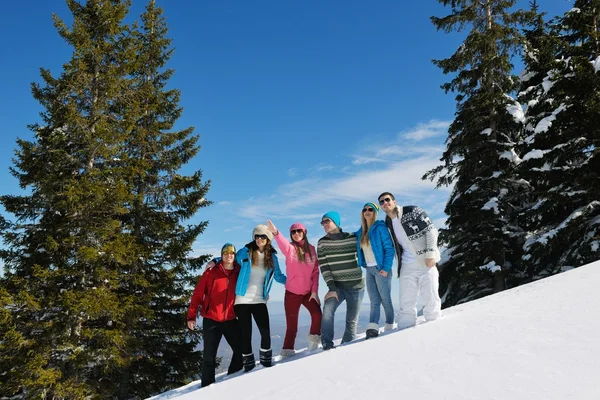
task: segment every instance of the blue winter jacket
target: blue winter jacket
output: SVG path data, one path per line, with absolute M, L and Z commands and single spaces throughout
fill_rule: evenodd
M 395 254 L 394 245 L 389 231 L 383 221 L 377 219 L 370 228 L 368 233 L 372 250 L 374 254 L 378 269 L 383 270 L 389 273 L 391 272 L 393 262 Z M 366 267 L 366 263 L 363 251 L 360 246 L 360 240 L 362 233 L 362 228 L 358 228 L 360 229 L 354 234 L 358 237 L 357 244 L 358 266 Z
M 252 267 L 252 261 L 250 257 L 250 251 L 249 244 L 238 251 L 236 255 L 236 260 L 241 267 L 235 291 L 236 295 L 245 296 Z M 286 284 L 286 276 L 281 272 L 276 254 L 276 250 L 272 247 L 273 268 L 267 268 L 263 294 L 266 301 L 272 285 L 273 279 L 282 284 Z

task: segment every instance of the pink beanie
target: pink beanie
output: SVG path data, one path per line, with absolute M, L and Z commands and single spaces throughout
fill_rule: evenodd
M 306 233 L 307 231 L 306 227 L 301 223 L 297 222 L 297 223 L 292 224 L 290 228 L 290 233 L 293 230 L 301 229 L 302 230 Z

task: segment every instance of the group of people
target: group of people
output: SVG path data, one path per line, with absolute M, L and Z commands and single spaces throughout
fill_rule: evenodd
M 251 371 L 257 363 L 251 345 L 253 318 L 261 336 L 259 362 L 266 367 L 272 366 L 271 334 L 267 304 L 273 280 L 285 285 L 284 305 L 286 320 L 286 331 L 281 357 L 289 357 L 295 354 L 294 346 L 298 328 L 298 318 L 301 305 L 310 312 L 311 322 L 308 338 L 308 351 L 316 350 L 321 345 L 324 351 L 334 347 L 334 319 L 337 308 L 346 301 L 346 322 L 341 344 L 352 341 L 356 336 L 359 312 L 366 286 L 370 301 L 370 312 L 366 335 L 367 339 L 378 337 L 380 329 L 380 313 L 383 306 L 385 318 L 384 331 L 407 328 L 417 323 L 417 301 L 420 293 L 424 304 L 423 314 L 427 322 L 441 317 L 441 304 L 436 263 L 441 259 L 437 244 L 437 230 L 425 211 L 416 206 L 398 206 L 392 193 L 384 192 L 378 198 L 378 204 L 368 201 L 361 210 L 361 227 L 354 233 L 343 232 L 339 213 L 332 211 L 323 214 L 321 221 L 325 234 L 318 242 L 316 250 L 308 241 L 306 227 L 299 222 L 290 226 L 290 240 L 284 237 L 270 220 L 254 228 L 251 241 L 238 251 L 232 243 L 226 243 L 221 250 L 221 256 L 208 263 L 194 290 L 188 311 L 187 322 L 188 329 L 195 330 L 198 311 L 203 318 L 203 348 L 202 387 L 215 383 L 216 352 L 223 336 L 234 351 L 227 374 L 242 370 Z M 391 293 L 392 265 L 396 255 L 400 285 L 400 307 L 396 323 Z M 322 310 L 318 291 L 319 271 L 329 289 L 323 299 Z M 286 259 L 285 274 L 281 272 L 273 239 Z M 380 207 L 386 214 L 385 222 L 377 219 Z

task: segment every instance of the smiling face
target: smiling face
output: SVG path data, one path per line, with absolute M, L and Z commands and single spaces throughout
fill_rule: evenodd
M 323 227 L 326 234 L 333 233 L 334 233 L 339 230 L 339 229 L 332 220 L 328 218 L 324 218 L 321 222 L 321 224 Z
M 235 258 L 235 253 L 231 251 L 227 251 L 222 254 L 223 265 L 226 267 L 232 265 Z
M 258 248 L 262 252 L 265 247 L 268 241 L 268 236 L 264 234 L 258 234 L 254 236 L 254 238 L 255 242 L 258 247 Z
M 388 213 L 395 209 L 397 204 L 393 196 L 389 194 L 384 194 L 380 196 L 378 200 L 381 208 L 384 212 Z
M 304 238 L 304 231 L 301 229 L 294 229 L 290 231 L 291 237 L 295 242 L 301 242 Z
M 373 222 L 376 216 L 375 209 L 372 207 L 367 205 L 363 207 L 362 212 L 362 216 L 366 222 L 371 223 Z

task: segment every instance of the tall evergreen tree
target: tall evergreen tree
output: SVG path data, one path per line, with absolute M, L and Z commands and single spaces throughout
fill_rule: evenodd
M 591 1 L 576 1 L 574 8 L 551 24 L 550 33 L 545 35 L 540 28 L 530 33 L 535 37 L 529 42 L 536 43 L 538 57 L 525 59 L 528 70 L 536 71 L 537 81 L 536 89 L 524 89 L 527 95 L 532 94 L 527 112 L 528 132 L 525 144 L 526 153 L 523 158 L 522 173 L 535 189 L 534 203 L 523 213 L 530 236 L 524 246 L 524 258 L 526 270 L 532 280 L 600 259 L 600 203 L 598 173 L 600 169 L 600 157 L 598 148 L 600 137 L 600 42 L 600 1 Z
M 2 233 L 7 247 L 0 253 L 5 263 L 2 298 L 4 312 L 9 309 L 7 334 L 26 345 L 28 359 L 17 354 L 1 367 L 0 375 L 10 371 L 11 385 L 1 394 L 41 398 L 137 398 L 183 383 L 197 371 L 201 355 L 193 352 L 199 338 L 185 333 L 185 304 L 188 300 L 189 267 L 194 268 L 202 259 L 187 259 L 191 245 L 207 223 L 185 226 L 181 223 L 209 203 L 203 200 L 209 183 L 202 183 L 200 170 L 191 176 L 182 176 L 176 171 L 199 151 L 191 129 L 168 133 L 181 113 L 178 91 L 164 89 L 172 71 L 160 71 L 168 59 L 165 23 L 152 2 L 146 11 L 141 30 L 122 23 L 130 8 L 130 0 L 89 0 L 82 4 L 74 0 L 66 0 L 74 20 L 71 29 L 55 15 L 54 20 L 58 32 L 73 48 L 73 55 L 57 79 L 47 70 L 40 70 L 45 85 L 32 84 L 33 96 L 43 105 L 42 124 L 32 124 L 33 141 L 19 139 L 13 171 L 27 195 L 0 197 L 5 209 L 15 216 Z
M 125 293 L 137 293 L 133 305 L 134 311 L 127 324 L 130 340 L 128 364 L 120 371 L 120 398 L 127 398 L 130 393 L 146 396 L 185 384 L 200 371 L 201 353 L 193 351 L 199 342 L 198 334 L 190 334 L 185 328 L 187 306 L 191 296 L 190 289 L 198 278 L 190 273 L 206 261 L 206 257 L 188 258 L 192 244 L 205 228 L 207 221 L 183 226 L 183 221 L 189 219 L 201 208 L 211 203 L 204 199 L 210 185 L 201 181 L 201 170 L 189 176 L 181 175 L 178 170 L 198 153 L 198 136 L 192 134 L 193 128 L 171 131 L 182 112 L 179 90 L 166 88 L 174 71 L 165 67 L 172 54 L 171 40 L 166 37 L 168 29 L 161 9 L 151 0 L 142 16 L 141 26 L 132 35 L 136 61 L 131 64 L 131 88 L 135 96 L 122 103 L 124 117 L 132 129 L 125 143 L 121 166 L 128 171 L 128 179 L 132 184 L 133 199 L 123 219 L 124 224 L 130 228 L 138 252 L 129 272 L 137 279 L 119 288 Z
M 446 59 L 433 61 L 445 74 L 456 73 L 455 78 L 441 87 L 447 92 L 456 91 L 457 110 L 446 142 L 447 148 L 442 157 L 443 164 L 427 173 L 424 178 L 437 179 L 437 186 L 455 184 L 445 210 L 448 216 L 447 229 L 442 230 L 441 239 L 448 247 L 452 257 L 441 268 L 440 276 L 444 305 L 448 306 L 480 297 L 504 289 L 512 277 L 514 263 L 520 259 L 519 243 L 523 238 L 523 231 L 516 223 L 515 215 L 519 207 L 516 195 L 528 189 L 527 184 L 515 178 L 515 169 L 519 159 L 514 149 L 521 132 L 522 108 L 510 95 L 516 90 L 517 80 L 512 75 L 511 57 L 521 40 L 517 24 L 523 13 L 508 11 L 515 5 L 515 0 L 439 0 L 446 6 L 451 6 L 451 13 L 443 18 L 431 17 L 432 21 L 438 29 L 447 32 L 469 28 L 466 38 L 453 55 Z

